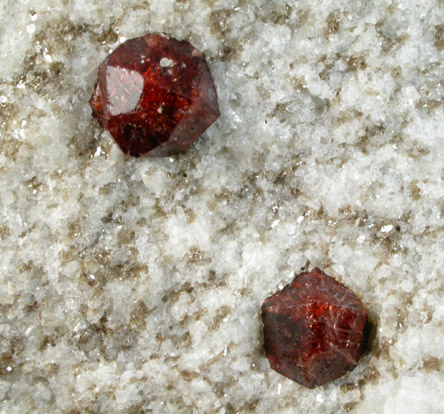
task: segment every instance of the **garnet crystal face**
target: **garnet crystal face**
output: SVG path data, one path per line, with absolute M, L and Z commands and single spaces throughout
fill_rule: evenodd
M 280 291 L 266 299 L 262 307 L 262 316 L 264 327 L 264 348 L 272 368 L 281 374 L 309 388 L 313 388 L 337 379 L 356 366 L 365 349 L 368 333 L 368 325 L 367 314 L 357 297 L 351 290 L 327 275 L 316 267 L 310 272 L 302 273 Z
M 93 113 L 101 126 L 109 131 L 124 153 L 137 157 L 142 155 L 159 156 L 170 155 L 187 150 L 199 137 L 220 115 L 214 83 L 204 55 L 187 42 L 169 39 L 159 35 L 147 35 L 124 42 L 106 58 L 99 68 L 99 80 L 90 101 Z

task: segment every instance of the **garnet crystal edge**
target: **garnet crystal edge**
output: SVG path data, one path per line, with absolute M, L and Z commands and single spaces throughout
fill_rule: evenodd
M 316 268 L 309 272 L 302 273 L 280 291 L 266 299 L 262 307 L 262 316 L 264 327 L 264 348 L 272 368 L 283 375 L 309 388 L 325 384 L 338 378 L 355 367 L 365 350 L 368 333 L 368 325 L 367 314 L 359 300 L 351 290 L 324 273 L 320 269 Z
M 99 67 L 99 79 L 90 101 L 94 116 L 102 127 L 108 130 L 124 153 L 134 156 L 166 156 L 181 152 L 192 146 L 199 137 L 220 115 L 215 86 L 204 55 L 187 42 L 165 37 L 159 35 L 151 34 L 142 37 L 128 40 L 111 53 Z

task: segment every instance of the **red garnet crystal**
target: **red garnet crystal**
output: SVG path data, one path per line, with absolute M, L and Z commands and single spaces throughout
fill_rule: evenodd
M 171 155 L 183 151 L 192 145 L 199 137 L 220 115 L 214 83 L 204 55 L 187 42 L 169 39 L 159 35 L 148 35 L 126 41 L 110 54 L 100 66 L 98 83 L 90 101 L 95 116 L 101 126 L 110 132 L 124 153 L 137 157 L 142 155 L 159 156 Z
M 352 291 L 317 268 L 309 272 L 302 273 L 280 291 L 266 299 L 262 307 L 262 315 L 264 326 L 264 347 L 271 366 L 275 370 L 285 376 L 309 388 L 325 384 L 338 378 L 356 366 L 365 349 L 368 329 L 367 314 L 358 299 Z

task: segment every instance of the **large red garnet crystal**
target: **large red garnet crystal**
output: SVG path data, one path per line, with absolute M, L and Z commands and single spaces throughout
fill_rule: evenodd
M 101 126 L 109 131 L 124 153 L 137 157 L 142 155 L 159 156 L 171 155 L 183 151 L 192 145 L 199 137 L 220 115 L 214 83 L 204 55 L 187 42 L 156 35 L 148 35 L 125 42 L 106 58 L 99 68 L 99 76 L 97 85 L 90 101 L 94 115 Z
M 365 349 L 368 327 L 367 314 L 357 297 L 351 290 L 327 275 L 316 267 L 310 272 L 302 273 L 280 291 L 266 299 L 262 307 L 262 315 L 264 327 L 264 345 L 266 354 L 273 369 L 285 376 L 309 388 L 325 384 L 338 378 L 356 366 Z

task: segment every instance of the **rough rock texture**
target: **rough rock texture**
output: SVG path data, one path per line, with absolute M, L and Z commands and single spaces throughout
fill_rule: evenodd
M 220 115 L 214 83 L 204 56 L 188 42 L 153 34 L 127 40 L 108 56 L 99 68 L 99 80 L 90 101 L 94 115 L 102 126 L 110 132 L 124 153 L 138 157 L 142 155 L 161 156 L 173 155 L 184 151 L 190 147 L 200 136 Z
M 313 1 L 251 0 L 127 0 L 4 0 L 0 2 L 0 308 L 0 412 L 11 414 L 36 413 L 145 413 L 373 414 L 444 413 L 444 236 L 444 104 L 444 3 L 436 0 Z M 148 33 L 159 33 L 188 41 L 207 56 L 218 94 L 222 117 L 184 154 L 170 158 L 129 158 L 91 116 L 89 102 L 101 61 L 123 41 Z M 317 266 L 354 291 L 376 325 L 376 339 L 371 341 L 369 354 L 349 375 L 311 391 L 271 370 L 264 352 L 260 308 L 265 298 L 291 281 L 295 273 Z
M 261 310 L 264 327 L 264 348 L 272 368 L 287 377 L 309 388 L 313 388 L 337 379 L 356 366 L 366 347 L 368 336 L 368 325 L 367 314 L 356 295 L 349 289 L 315 267 L 311 272 L 303 272 L 281 290 L 265 300 Z

